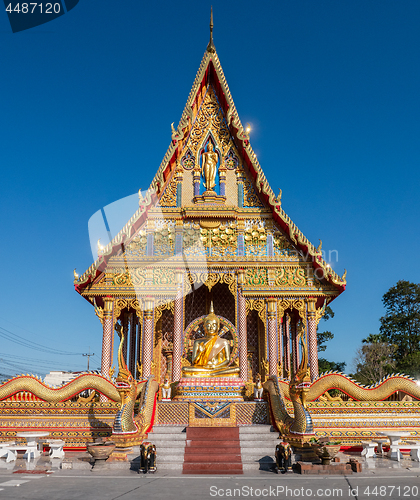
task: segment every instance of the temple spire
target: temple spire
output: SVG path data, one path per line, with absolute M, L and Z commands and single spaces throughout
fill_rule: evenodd
M 211 53 L 215 53 L 216 51 L 213 41 L 213 14 L 212 7 L 211 5 L 211 9 L 210 28 L 210 40 L 207 47 L 207 52 Z

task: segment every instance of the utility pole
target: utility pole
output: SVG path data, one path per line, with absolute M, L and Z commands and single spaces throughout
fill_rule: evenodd
M 89 348 L 89 352 L 85 354 L 82 354 L 82 356 L 87 356 L 88 360 L 87 358 L 87 371 L 89 371 L 89 361 L 91 356 L 94 356 L 94 353 L 90 353 L 90 346 Z

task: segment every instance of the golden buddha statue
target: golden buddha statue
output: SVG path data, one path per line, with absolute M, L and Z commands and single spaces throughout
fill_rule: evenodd
M 206 336 L 194 341 L 192 359 L 192 366 L 183 367 L 182 371 L 184 377 L 203 377 L 226 376 L 239 376 L 240 367 L 232 366 L 228 366 L 230 362 L 230 346 L 228 340 L 219 337 L 220 321 L 219 317 L 214 314 L 213 304 L 211 302 L 210 311 L 204 320 L 204 329 Z
M 208 143 L 208 151 L 202 154 L 202 172 L 205 179 L 204 185 L 205 185 L 207 191 L 212 191 L 215 186 L 215 180 L 217 168 L 218 157 L 218 153 L 212 149 L 215 148 L 210 140 Z

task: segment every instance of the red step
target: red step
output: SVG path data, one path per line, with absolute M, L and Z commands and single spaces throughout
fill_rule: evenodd
M 228 447 L 235 447 L 240 445 L 240 444 L 239 440 L 214 440 L 216 439 L 208 440 L 210 439 L 202 440 L 195 440 L 187 439 L 185 444 L 189 447 L 203 447 L 210 446 L 213 448 L 222 445 Z
M 211 455 L 202 453 L 204 454 L 184 455 L 184 463 L 188 462 L 189 463 L 220 463 L 220 462 L 227 463 L 237 463 L 237 462 L 241 463 L 241 453 L 235 454 L 225 454 L 223 450 L 223 455 L 221 456 L 215 454 Z
M 226 428 L 220 427 L 203 428 L 197 427 L 187 427 L 187 437 L 184 457 L 183 474 L 243 474 L 239 434 L 239 429 L 231 427 Z
M 187 439 L 195 439 L 204 440 L 208 439 L 213 440 L 239 440 L 239 428 L 235 427 L 187 427 L 186 431 Z
M 217 445 L 213 446 L 209 443 L 204 446 L 191 446 L 187 445 L 185 449 L 185 455 L 190 455 L 201 454 L 205 453 L 211 455 L 215 454 L 220 456 L 220 449 Z M 236 454 L 241 452 L 240 447 L 236 446 L 227 446 L 223 448 L 223 453 L 228 454 Z
M 212 463 L 184 463 L 183 469 L 183 473 L 198 474 L 208 474 L 212 473 L 223 474 L 242 474 L 243 472 L 241 463 L 231 463 L 231 464 L 223 462 L 216 462 Z

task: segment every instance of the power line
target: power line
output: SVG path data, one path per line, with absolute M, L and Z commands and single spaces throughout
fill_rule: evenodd
M 61 366 L 61 363 L 59 363 L 52 361 L 40 359 L 25 357 L 21 356 L 2 353 L 0 353 L 0 360 L 3 358 L 10 358 L 25 361 L 36 362 L 41 365 L 42 364 L 46 364 L 51 366 L 55 365 L 57 366 Z
M 56 355 L 80 355 L 84 353 L 77 353 L 59 350 L 48 347 L 28 340 L 10 331 L 5 328 L 0 326 L 0 336 L 8 340 L 24 347 L 43 352 Z

